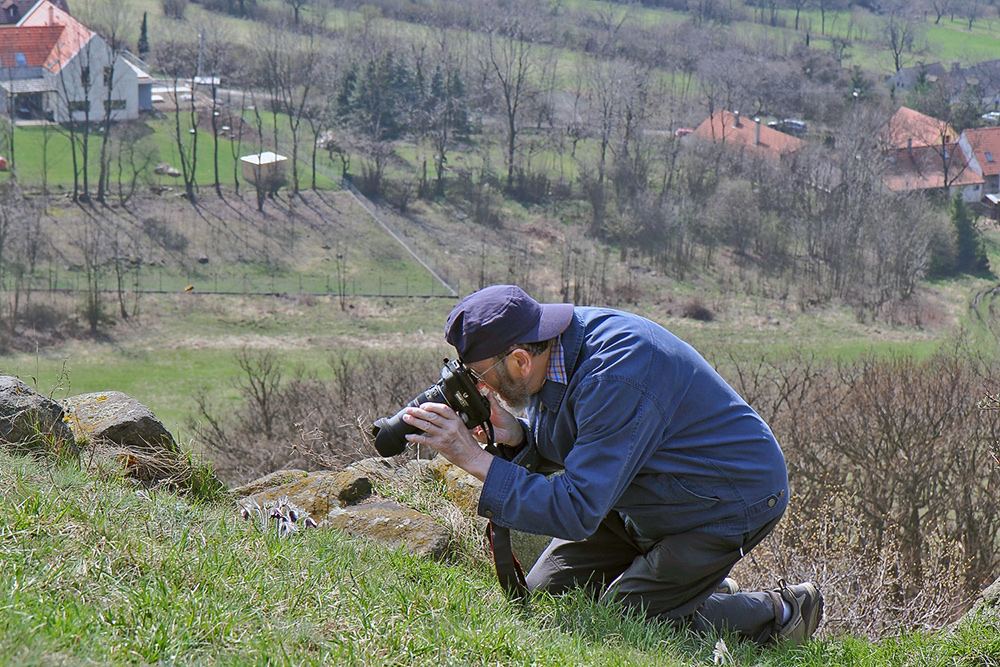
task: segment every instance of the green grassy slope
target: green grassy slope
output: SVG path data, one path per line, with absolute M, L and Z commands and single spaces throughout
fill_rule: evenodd
M 505 600 L 486 562 L 438 564 L 321 529 L 282 539 L 236 517 L 235 504 L 198 504 L 164 491 L 143 492 L 107 468 L 97 475 L 74 466 L 0 455 L 0 643 L 0 663 L 7 665 L 69 664 L 386 665 L 597 665 L 690 666 L 710 664 L 717 637 L 696 637 L 619 615 L 581 597 L 534 600 L 524 606 Z M 951 632 L 913 634 L 875 643 L 848 638 L 822 637 L 798 649 L 760 649 L 726 638 L 733 664 L 783 666 L 856 665 L 995 665 L 1000 658 L 1000 626 L 995 617 L 980 617 Z

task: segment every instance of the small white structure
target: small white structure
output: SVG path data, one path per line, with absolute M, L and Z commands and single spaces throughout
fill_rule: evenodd
M 288 157 L 269 151 L 265 151 L 257 154 L 243 156 L 240 158 L 242 165 L 242 173 L 244 180 L 257 184 L 279 184 L 284 181 L 285 163 Z

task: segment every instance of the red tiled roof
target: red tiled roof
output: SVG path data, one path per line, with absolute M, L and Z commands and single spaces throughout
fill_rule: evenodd
M 4 0 L 0 6 L 3 12 L 0 16 L 0 24 L 16 24 L 35 6 L 38 0 Z M 68 6 L 65 0 L 50 0 L 58 8 L 65 12 L 69 12 Z
M 886 140 L 891 148 L 901 148 L 927 146 L 939 146 L 943 143 L 951 143 L 957 140 L 958 134 L 950 124 L 906 107 L 900 107 L 889 121 L 886 130 Z
M 37 3 L 30 12 L 16 25 L 0 25 L 0 63 L 4 68 L 15 65 L 14 52 L 24 52 L 28 66 L 46 66 L 54 75 L 81 50 L 95 34 L 49 0 Z M 17 46 L 8 48 L 8 44 Z
M 795 152 L 805 145 L 804 141 L 769 127 L 752 119 L 743 118 L 732 112 L 722 111 L 711 116 L 700 124 L 691 135 L 715 142 L 721 142 L 742 148 L 748 148 L 758 153 L 771 162 L 777 162 L 783 155 Z M 753 140 L 758 129 L 759 125 L 759 133 L 757 141 Z
M 937 146 L 915 146 L 910 149 L 903 148 L 888 151 L 886 155 L 889 164 L 882 180 L 888 188 L 897 192 L 943 188 L 944 187 L 974 185 L 984 183 L 984 179 L 969 167 L 957 143 L 946 144 L 947 159 L 942 156 L 941 148 Z M 945 166 L 947 162 L 947 183 L 945 183 Z
M 974 155 L 980 166 L 984 176 L 995 176 L 1000 175 L 1000 126 L 965 130 L 963 134 L 971 147 Z
M 14 53 L 24 53 L 26 65 L 30 67 L 40 67 L 45 65 L 65 28 L 61 26 L 22 27 L 10 26 L 0 26 L 0 67 L 12 67 L 16 65 Z

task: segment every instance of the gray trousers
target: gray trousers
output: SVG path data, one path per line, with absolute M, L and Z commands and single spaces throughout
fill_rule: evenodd
M 777 593 L 768 591 L 731 594 L 714 594 L 715 590 L 739 559 L 768 535 L 780 519 L 775 519 L 755 532 L 735 537 L 722 537 L 699 531 L 666 536 L 644 551 L 628 533 L 620 516 L 613 511 L 604 520 L 596 532 L 586 540 L 574 542 L 554 538 L 526 576 L 529 589 L 557 594 L 576 588 L 585 587 L 605 601 L 639 610 L 647 616 L 702 632 L 714 630 L 733 632 L 761 644 L 766 644 L 780 623 L 781 600 Z

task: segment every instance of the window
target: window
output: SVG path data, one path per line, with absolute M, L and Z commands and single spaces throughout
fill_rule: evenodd
M 26 58 L 24 52 L 15 52 L 14 55 L 16 65 L 23 67 L 27 66 Z
M 986 151 L 985 154 L 986 160 L 991 163 L 995 161 L 993 155 L 990 151 Z
M 70 101 L 68 107 L 70 112 L 85 112 L 89 111 L 90 107 L 90 101 Z
M 112 99 L 110 105 L 110 110 L 122 110 L 126 109 L 126 101 L 121 99 Z M 108 111 L 108 101 L 105 99 L 104 104 L 105 111 Z

